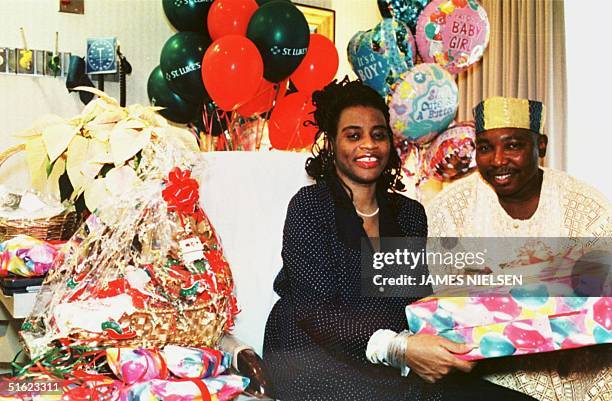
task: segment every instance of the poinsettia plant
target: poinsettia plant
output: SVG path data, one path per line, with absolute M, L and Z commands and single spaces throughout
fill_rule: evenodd
M 155 112 L 163 108 L 136 104 L 121 108 L 117 100 L 94 88 L 86 87 L 78 87 L 74 89 L 93 93 L 99 97 L 88 103 L 81 114 L 69 119 L 64 119 L 57 116 L 46 116 L 38 121 L 28 130 L 15 134 L 25 143 L 26 156 L 32 187 L 40 192 L 50 192 L 57 196 L 78 203 L 82 200 L 90 211 L 94 211 L 102 200 L 119 192 L 124 192 L 139 179 L 136 173 L 141 150 L 153 141 L 170 141 L 176 146 L 198 151 L 198 146 L 195 137 L 187 131 L 169 125 L 165 118 Z

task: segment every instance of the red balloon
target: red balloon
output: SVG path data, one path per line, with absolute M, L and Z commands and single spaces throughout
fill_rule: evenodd
M 235 35 L 246 36 L 247 27 L 252 15 L 259 7 L 255 0 L 215 0 L 208 13 L 207 22 L 209 34 L 213 41 L 227 35 Z
M 260 114 L 269 111 L 272 107 L 275 99 L 279 99 L 283 98 L 286 92 L 288 79 L 279 83 L 272 83 L 264 79 L 263 80 L 254 97 L 236 110 L 244 117 L 249 117 L 255 114 Z
M 228 35 L 217 40 L 207 49 L 202 61 L 202 76 L 205 87 L 208 93 L 220 109 L 227 111 L 234 110 L 249 100 L 255 95 L 260 84 L 263 79 L 263 61 L 255 45 L 246 37 L 235 35 Z
M 322 88 L 330 82 L 334 77 L 338 69 L 339 63 L 339 58 L 337 50 L 333 42 L 323 35 L 317 34 L 310 34 L 310 43 L 305 57 L 296 70 L 291 76 L 291 80 L 300 91 L 309 92 Z
M 279 100 L 276 105 L 271 115 L 268 126 L 271 145 L 276 149 L 284 150 L 304 148 L 313 144 L 317 129 L 313 125 L 304 126 L 303 122 L 314 119 L 311 113 L 315 111 L 310 94 L 306 94 L 298 92 L 289 95 Z

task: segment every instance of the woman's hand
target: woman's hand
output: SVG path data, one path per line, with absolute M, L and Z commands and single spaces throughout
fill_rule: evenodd
M 428 334 L 417 334 L 406 339 L 407 343 L 406 354 L 408 365 L 412 370 L 427 382 L 433 383 L 441 379 L 454 370 L 459 370 L 465 372 L 471 371 L 475 362 L 466 361 L 459 358 L 454 354 L 465 354 L 474 348 L 467 345 L 454 342 L 442 337 Z

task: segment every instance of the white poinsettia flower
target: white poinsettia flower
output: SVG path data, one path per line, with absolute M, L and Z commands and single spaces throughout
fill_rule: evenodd
M 125 128 L 116 128 L 110 134 L 109 140 L 113 161 L 116 166 L 122 165 L 129 159 L 135 156 L 139 152 L 150 142 L 151 136 L 151 129 L 147 128 L 140 130 Z
M 65 151 L 72 140 L 80 131 L 81 127 L 72 125 L 68 123 L 60 123 L 54 125 L 48 126 L 42 130 L 42 138 L 46 147 L 50 162 L 54 162 Z
M 198 144 L 194 135 L 187 130 L 170 125 L 166 119 L 156 112 L 163 108 L 136 104 L 125 107 L 121 107 L 118 101 L 95 88 L 78 87 L 74 89 L 92 93 L 99 96 L 87 104 L 79 115 L 66 119 L 51 115 L 41 117 L 28 129 L 15 134 L 25 145 L 32 186 L 36 189 L 58 194 L 59 190 L 59 177 L 66 173 L 74 190 L 69 199 L 74 200 L 84 193 L 87 207 L 91 211 L 95 210 L 103 199 L 117 195 L 116 191 L 126 192 L 137 179 L 135 170 L 138 164 L 134 157 L 150 143 L 167 142 L 178 148 L 198 151 Z M 104 175 L 105 165 L 115 167 Z

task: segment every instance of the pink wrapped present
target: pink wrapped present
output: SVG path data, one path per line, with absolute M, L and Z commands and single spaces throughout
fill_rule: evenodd
M 0 243 L 0 276 L 5 276 L 10 273 L 25 277 L 30 277 L 41 276 L 47 273 L 51 268 L 58 253 L 58 246 L 49 243 L 26 235 L 20 235 Z
M 476 346 L 471 352 L 460 357 L 470 360 L 553 351 L 606 343 L 612 343 L 612 297 L 571 297 L 525 296 L 516 294 L 507 296 L 473 297 L 429 297 L 407 306 L 406 311 L 409 327 L 412 332 L 440 335 L 453 341 L 465 343 Z
M 184 347 L 173 345 L 167 345 L 163 350 L 142 348 L 106 348 L 107 361 L 114 374 L 126 384 L 148 381 L 154 379 L 168 379 L 170 373 L 176 378 L 187 379 L 199 379 L 219 376 L 228 369 L 231 363 L 231 354 L 222 351 L 209 348 Z
M 146 382 L 136 383 L 128 387 L 121 390 L 120 401 L 229 401 L 244 391 L 249 383 L 248 379 L 240 376 L 232 375 L 223 375 L 215 378 L 205 379 L 195 379 L 163 380 L 157 379 Z

